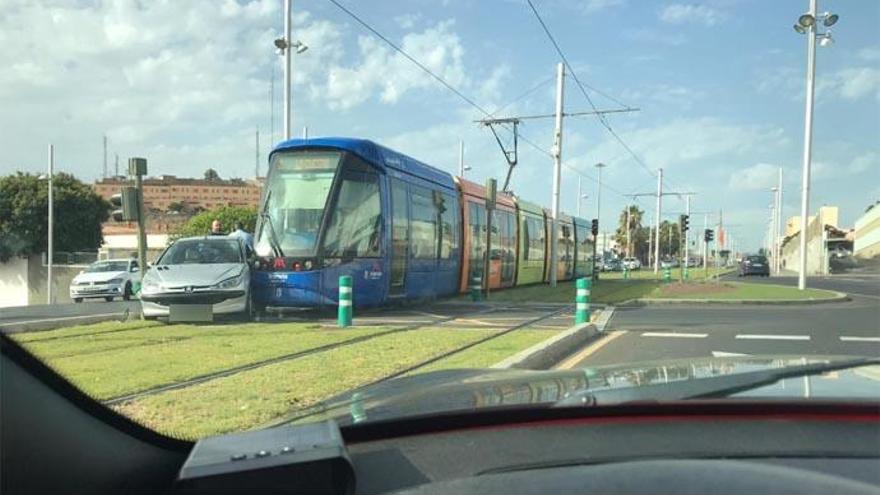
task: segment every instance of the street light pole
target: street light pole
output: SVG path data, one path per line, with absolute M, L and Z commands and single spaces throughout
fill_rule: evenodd
M 816 24 L 815 20 L 817 11 L 817 0 L 810 0 L 810 7 L 809 14 L 815 19 L 807 28 L 807 59 L 805 120 L 801 204 L 801 226 L 799 240 L 799 249 L 800 253 L 798 283 L 799 290 L 806 290 L 807 246 L 807 240 L 810 176 L 812 144 L 813 113 L 815 82 Z
M 552 199 L 552 215 L 551 230 L 549 283 L 551 287 L 555 287 L 557 283 L 557 230 L 559 214 L 559 192 L 561 179 L 562 147 L 563 106 L 564 92 L 564 79 L 565 75 L 563 63 L 558 63 L 557 68 L 557 92 L 555 126 L 555 136 L 553 153 L 554 159 L 554 165 Z
M 776 212 L 777 216 L 776 230 L 774 234 L 776 242 L 775 263 L 775 271 L 777 275 L 780 275 L 781 267 L 782 243 L 781 241 L 782 237 L 781 233 L 782 229 L 783 216 L 782 212 L 783 206 L 783 168 L 779 167 L 778 189 L 776 198 L 777 202 Z
M 292 5 L 293 0 L 285 0 L 284 5 L 284 39 L 286 42 L 286 46 L 284 50 L 284 76 L 283 103 L 284 107 L 283 116 L 283 128 L 284 140 L 291 140 L 291 78 L 292 80 L 291 67 L 292 55 L 291 51 Z
M 54 145 L 50 144 L 48 148 L 48 177 L 47 181 L 48 187 L 48 250 L 47 257 L 47 304 L 53 304 L 53 271 L 54 249 L 54 187 L 53 183 L 54 177 Z
M 659 270 L 659 265 L 660 223 L 662 203 L 662 186 L 663 168 L 658 168 L 658 179 L 657 192 L 656 207 L 655 230 L 656 238 L 654 244 L 654 273 L 657 274 Z
M 598 179 L 597 183 L 598 187 L 597 194 L 597 218 L 599 225 L 599 229 L 602 233 L 603 224 L 601 218 L 601 201 L 602 179 L 602 169 L 607 166 L 603 163 L 600 162 L 594 165 L 598 170 Z M 604 261 L 604 255 L 607 245 L 606 247 L 607 241 L 603 234 L 603 242 L 601 256 Z

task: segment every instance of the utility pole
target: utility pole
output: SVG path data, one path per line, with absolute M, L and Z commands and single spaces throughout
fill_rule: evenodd
M 689 229 L 681 234 L 684 238 L 684 267 L 681 267 L 682 274 L 687 270 L 689 262 Z M 691 194 L 685 195 L 686 201 L 686 212 L 685 214 L 689 223 L 690 217 L 690 202 Z
M 464 144 L 463 140 L 459 140 L 459 154 L 458 159 L 459 173 L 459 177 L 464 178 L 464 173 L 472 168 L 465 165 L 464 156 Z
M 774 233 L 776 242 L 775 263 L 774 269 L 776 274 L 780 276 L 781 266 L 782 245 L 781 245 L 783 216 L 782 212 L 783 206 L 783 167 L 779 167 L 778 175 L 777 196 L 777 229 Z
M 103 134 L 103 163 L 102 178 L 106 179 L 108 172 L 108 164 L 107 147 L 108 143 L 106 134 Z
M 655 226 L 656 238 L 654 246 L 654 273 L 657 274 L 659 270 L 659 247 L 660 225 L 662 202 L 662 186 L 663 168 L 658 168 L 658 179 L 656 203 L 656 211 Z
M 576 211 L 577 217 L 581 218 L 581 211 L 582 189 L 582 177 L 578 176 L 577 200 Z
M 704 272 L 707 272 L 708 244 L 704 237 L 703 244 L 703 264 Z M 704 233 L 708 228 L 708 213 L 704 213 Z
M 114 169 L 115 174 L 114 177 L 118 177 L 119 175 L 119 158 L 118 154 L 119 153 L 115 154 L 115 171 Z
M 283 119 L 283 130 L 284 140 L 289 140 L 291 137 L 291 84 L 292 80 L 291 67 L 292 55 L 291 51 L 292 7 L 293 0 L 284 0 L 284 39 L 286 45 L 284 49 L 284 77 L 283 102 L 284 106 Z
M 274 145 L 275 141 L 274 127 L 275 121 L 275 109 L 274 105 L 275 99 L 275 61 L 271 65 L 270 88 L 269 92 L 270 94 L 270 131 L 269 144 L 270 148 Z
M 147 245 L 145 229 L 145 221 L 144 214 L 142 176 L 147 174 L 147 160 L 144 158 L 129 158 L 129 175 L 133 175 L 135 180 L 135 188 L 137 191 L 137 204 L 138 218 L 137 222 L 138 232 L 138 249 L 139 269 L 138 273 L 141 283 L 146 272 L 146 251 Z
M 627 244 L 626 253 L 626 257 L 632 257 L 631 250 L 631 212 L 632 206 L 627 204 L 626 216 L 627 214 L 626 225 Z
M 303 127 L 302 139 L 307 140 L 309 135 L 308 125 Z
M 557 286 L 557 243 L 557 232 L 559 213 L 559 191 L 561 179 L 562 145 L 564 84 L 565 72 L 563 63 L 557 63 L 557 91 L 554 142 L 553 152 L 554 162 L 552 201 L 551 243 L 549 281 L 551 287 Z
M 257 127 L 255 134 L 255 179 L 259 178 L 260 154 L 260 138 L 259 127 Z
M 597 190 L 597 215 L 596 217 L 599 223 L 599 229 L 601 233 L 603 224 L 601 218 L 601 202 L 602 180 L 602 169 L 607 166 L 603 163 L 599 162 L 594 166 L 598 169 Z M 605 251 L 607 247 L 607 239 L 603 236 L 603 241 L 601 254 L 601 258 L 604 263 L 604 257 Z
M 54 304 L 53 291 L 53 272 L 54 250 L 54 165 L 55 158 L 54 155 L 54 145 L 49 143 L 48 150 L 48 176 L 47 180 L 48 186 L 48 230 L 47 263 L 47 304 Z

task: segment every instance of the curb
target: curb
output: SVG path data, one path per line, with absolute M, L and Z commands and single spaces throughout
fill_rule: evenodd
M 808 305 L 851 301 L 850 296 L 844 293 L 835 291 L 828 291 L 836 293 L 834 297 L 818 299 L 813 298 L 807 299 L 733 299 L 729 300 L 719 299 L 676 299 L 646 298 L 630 300 L 620 304 L 620 306 L 653 306 L 694 304 L 717 305 Z
M 6 334 L 10 334 L 40 331 L 46 331 L 69 326 L 72 324 L 77 325 L 83 325 L 123 319 L 125 313 L 119 312 L 94 315 L 73 316 L 27 321 L 19 323 L 15 322 L 0 326 L 0 332 Z M 135 315 L 139 317 L 140 313 L 138 311 Z
M 492 366 L 493 369 L 526 369 L 539 370 L 548 369 L 598 336 L 601 336 L 605 326 L 613 313 L 613 308 L 600 311 L 595 321 L 573 326 L 563 332 L 530 347 Z

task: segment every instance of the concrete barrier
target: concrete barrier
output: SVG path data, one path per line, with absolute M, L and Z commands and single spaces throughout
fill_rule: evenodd
M 573 327 L 565 331 L 520 352 L 492 366 L 492 368 L 506 368 L 529 369 L 548 369 L 600 334 L 595 324 L 587 322 Z

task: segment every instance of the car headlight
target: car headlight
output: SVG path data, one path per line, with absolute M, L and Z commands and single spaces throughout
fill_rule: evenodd
M 232 277 L 215 284 L 214 288 L 219 289 L 229 289 L 234 288 L 238 286 L 242 283 L 242 277 L 241 273 L 239 275 Z
M 145 278 L 142 283 L 142 291 L 147 293 L 151 292 L 155 292 L 159 290 L 160 286 L 158 282 L 152 279 Z
M 109 284 L 114 285 L 123 283 L 124 281 L 124 279 L 120 278 L 114 278 L 110 280 L 106 283 Z

